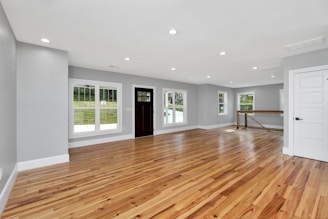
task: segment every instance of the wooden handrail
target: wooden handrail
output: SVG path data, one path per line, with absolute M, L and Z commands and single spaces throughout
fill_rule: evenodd
M 272 114 L 282 114 L 285 112 L 281 110 L 239 110 L 237 111 L 236 112 L 236 118 L 237 122 L 236 127 L 238 130 L 240 126 L 239 114 L 242 113 L 244 113 L 245 119 L 245 128 L 249 127 L 247 123 L 247 114 L 254 113 Z M 265 129 L 269 131 L 271 129 L 272 131 L 272 128 L 267 128 L 265 127 L 259 122 L 253 118 L 251 119 L 255 120 L 258 124 L 260 124 L 261 127 L 256 127 L 252 126 L 252 128 L 258 128 Z M 276 130 L 283 130 L 281 129 L 273 129 Z

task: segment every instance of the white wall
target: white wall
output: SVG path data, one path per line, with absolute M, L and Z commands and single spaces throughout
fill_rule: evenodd
M 67 52 L 47 48 L 19 42 L 17 45 L 17 131 L 17 154 L 18 162 L 28 161 L 64 155 L 68 155 L 68 56 Z

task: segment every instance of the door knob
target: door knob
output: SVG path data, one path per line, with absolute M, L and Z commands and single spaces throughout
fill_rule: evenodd
M 299 120 L 297 121 L 302 120 L 304 119 L 297 117 L 296 118 L 295 116 L 295 120 Z

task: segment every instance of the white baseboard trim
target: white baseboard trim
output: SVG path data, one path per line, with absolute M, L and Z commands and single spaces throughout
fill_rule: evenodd
M 177 132 L 190 130 L 200 128 L 197 126 L 183 126 L 185 127 L 172 128 L 168 129 L 160 130 L 154 132 L 154 135 L 158 135 L 172 133 Z
M 200 129 L 210 129 L 221 128 L 231 126 L 235 124 L 233 123 L 227 123 L 223 124 L 220 124 L 208 126 L 199 126 Z
M 52 165 L 62 163 L 69 162 L 69 154 L 66 154 L 62 155 L 56 156 L 44 158 L 32 160 L 20 162 L 18 164 L 18 171 L 22 171 L 37 168 Z
M 14 186 L 16 179 L 18 171 L 18 168 L 17 163 L 15 167 L 9 177 L 3 189 L 0 194 L 0 218 L 2 214 L 8 200 L 11 192 Z
M 119 136 L 109 137 L 104 138 L 100 138 L 88 140 L 77 141 L 75 142 L 71 142 L 68 144 L 69 148 L 73 148 L 87 146 L 109 142 L 111 142 L 123 140 L 133 139 L 135 137 L 132 135 L 123 135 Z
M 283 152 L 282 150 L 283 154 L 284 154 L 288 155 L 293 156 L 293 154 L 290 149 L 291 148 L 283 147 Z

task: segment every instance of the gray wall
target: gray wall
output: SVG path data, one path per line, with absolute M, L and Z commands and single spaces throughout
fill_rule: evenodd
M 133 85 L 141 85 L 155 87 L 156 97 L 155 95 L 156 103 L 155 109 L 156 111 L 156 123 L 155 130 L 159 131 L 172 128 L 179 128 L 189 126 L 201 126 L 208 127 L 222 124 L 233 123 L 235 119 L 235 115 L 236 95 L 237 91 L 245 91 L 250 90 L 256 92 L 256 109 L 272 109 L 279 110 L 280 104 L 279 99 L 280 91 L 283 87 L 283 84 L 243 88 L 241 89 L 235 89 L 219 86 L 205 84 L 201 85 L 190 84 L 131 75 L 97 70 L 71 66 L 69 68 L 69 78 L 103 81 L 122 83 L 123 97 L 123 101 L 122 105 L 123 109 L 123 132 L 110 134 L 101 136 L 96 136 L 70 139 L 69 142 L 74 142 L 84 140 L 96 139 L 100 137 L 111 137 L 123 135 L 129 135 L 133 134 L 133 128 L 132 105 L 133 101 L 132 96 L 132 91 Z M 163 101 L 162 92 L 163 88 L 182 89 L 187 90 L 188 118 L 188 124 L 180 126 L 167 127 L 163 127 L 163 121 L 162 117 L 163 107 Z M 224 116 L 218 116 L 218 91 L 226 91 L 228 95 L 228 115 Z M 264 118 L 264 124 L 283 126 L 283 118 L 279 116 L 266 115 Z
M 1 99 L 0 115 L 0 168 L 3 168 L 3 177 L 0 183 L 0 193 L 1 193 L 7 181 L 17 162 L 16 153 L 16 41 L 13 33 L 3 10 L 1 3 L 0 4 L 0 101 Z
M 133 134 L 132 107 L 133 101 L 132 94 L 133 85 L 139 85 L 155 87 L 155 94 L 156 104 L 155 108 L 156 114 L 156 121 L 155 130 L 158 131 L 168 129 L 173 127 L 163 127 L 163 120 L 162 116 L 163 108 L 163 98 L 162 96 L 163 88 L 168 88 L 186 90 L 187 92 L 187 110 L 188 108 L 187 118 L 188 124 L 180 126 L 175 126 L 174 128 L 198 125 L 197 110 L 198 99 L 197 96 L 197 85 L 189 84 L 157 79 L 132 75 L 103 71 L 71 66 L 69 68 L 69 78 L 103 81 L 122 83 L 122 97 L 123 101 L 122 105 L 123 111 L 123 123 L 122 121 L 123 132 L 114 134 L 104 135 L 100 137 L 105 137 L 123 135 Z M 94 137 L 81 138 L 70 139 L 70 142 L 99 138 L 99 135 Z
M 56 50 L 24 43 L 17 43 L 17 138 L 17 154 L 18 162 L 27 161 L 36 159 L 68 154 L 68 56 L 67 52 Z
M 296 69 L 306 68 L 311 67 L 323 65 L 328 65 L 328 49 L 321 49 L 323 50 L 319 50 L 302 54 L 293 56 L 287 57 L 283 59 L 284 81 L 284 87 L 285 108 L 285 112 L 288 112 L 289 110 L 289 70 Z M 289 133 L 289 116 L 293 116 L 287 114 L 289 113 L 285 113 L 284 122 L 284 147 L 288 147 L 289 143 L 288 135 Z
M 198 86 L 198 101 L 199 99 L 198 108 L 198 125 L 203 126 L 212 126 L 222 124 L 233 123 L 234 119 L 235 105 L 235 94 L 234 89 L 225 87 L 205 84 Z M 218 115 L 218 91 L 227 92 L 228 106 L 228 115 Z
M 250 87 L 242 88 L 235 89 L 235 93 L 236 97 L 235 104 L 237 107 L 237 94 L 239 93 L 246 92 L 250 92 L 254 91 L 255 93 L 255 110 L 280 110 L 280 89 L 284 89 L 283 84 L 275 84 L 271 85 L 267 85 Z M 278 126 L 283 126 L 283 117 L 279 115 L 271 114 L 255 114 L 254 118 L 263 124 Z M 250 125 L 254 125 L 259 126 L 259 125 L 250 119 L 248 121 L 249 126 Z M 244 124 L 243 116 L 240 116 L 240 120 L 242 123 L 243 126 Z

